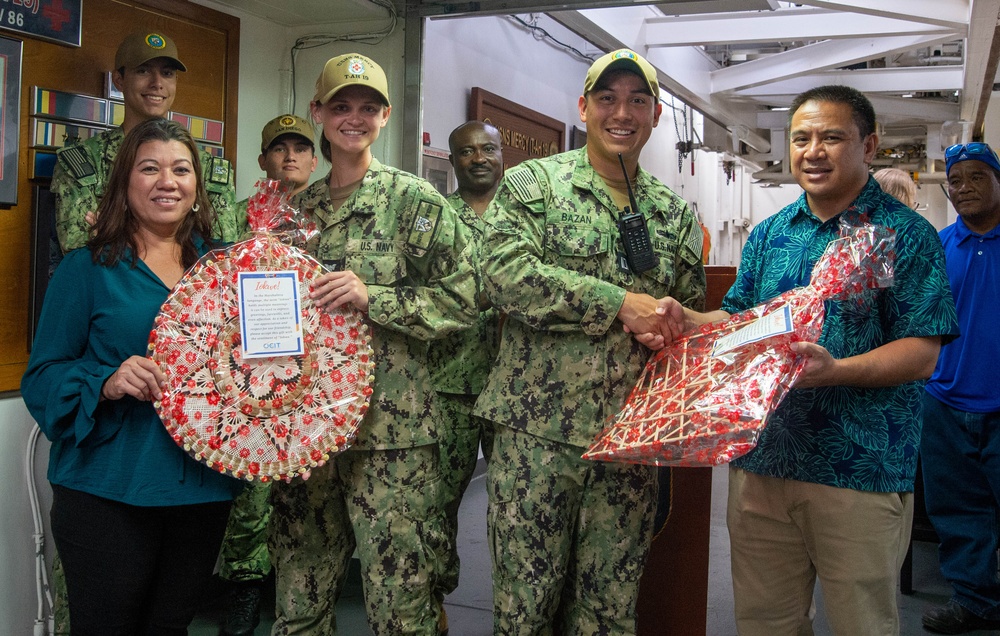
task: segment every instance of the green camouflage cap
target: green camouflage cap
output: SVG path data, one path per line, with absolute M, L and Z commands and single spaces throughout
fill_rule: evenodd
M 651 93 L 655 98 L 659 99 L 659 86 L 655 68 L 645 59 L 630 49 L 620 49 L 606 54 L 595 61 L 587 72 L 584 88 L 584 95 L 590 92 L 606 72 L 619 69 L 626 69 L 634 72 L 644 79 Z
M 115 70 L 125 68 L 129 69 L 137 67 L 153 59 L 160 58 L 167 58 L 174 62 L 179 71 L 187 71 L 186 67 L 179 59 L 176 45 L 168 36 L 153 32 L 138 32 L 129 35 L 122 41 L 116 53 L 115 60 Z
M 313 126 L 303 118 L 290 114 L 286 114 L 277 117 L 268 122 L 262 130 L 261 145 L 261 152 L 265 153 L 280 136 L 291 134 L 300 136 L 306 139 L 311 145 L 315 146 Z
M 355 53 L 350 53 L 330 59 L 326 64 L 316 83 L 315 101 L 324 104 L 340 90 L 346 86 L 355 85 L 367 86 L 375 90 L 382 98 L 387 106 L 390 105 L 386 75 L 381 67 L 375 62 L 366 56 Z

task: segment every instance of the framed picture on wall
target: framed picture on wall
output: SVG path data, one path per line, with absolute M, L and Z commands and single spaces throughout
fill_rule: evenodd
M 454 178 L 454 171 L 448 159 L 449 153 L 446 151 L 425 147 L 422 159 L 422 177 L 431 183 L 442 195 L 447 196 L 453 190 Z
M 19 100 L 20 94 L 22 41 L 0 37 L 0 207 L 10 207 L 17 204 L 18 177 L 19 117 Z

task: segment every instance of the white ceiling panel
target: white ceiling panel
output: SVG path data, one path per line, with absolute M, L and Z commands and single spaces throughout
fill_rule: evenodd
M 914 147 L 925 148 L 930 159 L 940 156 L 941 130 L 961 130 L 969 138 L 982 129 L 985 109 L 996 79 L 1000 46 L 1000 0 L 801 0 L 795 3 L 776 0 L 679 0 L 652 2 L 641 0 L 550 0 L 542 3 L 525 0 L 395 0 L 401 14 L 407 5 L 423 16 L 546 13 L 602 50 L 626 46 L 641 52 L 656 67 L 661 84 L 670 93 L 731 132 L 734 148 L 749 147 L 746 158 L 769 156 L 772 130 L 758 126 L 759 117 L 786 106 L 795 93 L 828 83 L 849 84 L 871 96 L 883 125 L 891 126 L 890 143 L 905 144 L 912 159 Z M 368 0 L 215 0 L 288 27 L 385 18 L 385 10 Z M 764 173 L 785 173 L 773 167 Z

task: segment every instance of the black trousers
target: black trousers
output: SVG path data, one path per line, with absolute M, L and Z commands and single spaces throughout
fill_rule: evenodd
M 53 536 L 65 570 L 71 633 L 75 636 L 147 636 L 186 635 L 188 626 L 200 605 L 205 588 L 212 575 L 228 518 L 230 502 L 161 507 L 138 507 L 54 485 L 51 518 Z

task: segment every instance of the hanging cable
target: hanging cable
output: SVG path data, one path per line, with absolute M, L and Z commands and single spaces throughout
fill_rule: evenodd
M 43 636 L 54 633 L 54 617 L 52 611 L 54 603 L 49 583 L 44 551 L 45 543 L 44 523 L 40 505 L 35 477 L 35 452 L 38 439 L 41 431 L 36 423 L 29 435 L 25 460 L 26 479 L 34 529 L 36 589 L 37 609 L 33 632 L 33 636 Z
M 591 63 L 596 60 L 596 56 L 588 55 L 574 47 L 559 40 L 554 37 L 547 31 L 543 28 L 528 22 L 516 15 L 506 15 L 507 19 L 529 30 L 538 39 L 542 39 L 561 49 L 570 53 L 576 57 Z

